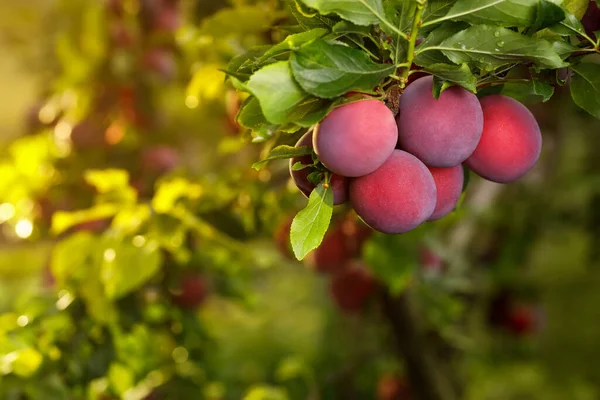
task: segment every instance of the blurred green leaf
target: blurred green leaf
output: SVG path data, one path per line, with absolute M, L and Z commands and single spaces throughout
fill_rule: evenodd
M 119 212 L 121 206 L 114 204 L 99 204 L 89 209 L 70 212 L 61 211 L 55 212 L 52 216 L 52 221 L 51 230 L 53 234 L 58 235 L 79 224 L 86 222 L 104 219 L 112 217 Z
M 298 378 L 302 376 L 306 371 L 306 365 L 302 359 L 295 357 L 289 357 L 284 359 L 278 367 L 275 374 L 279 381 L 286 381 Z
M 152 200 L 152 208 L 158 213 L 169 213 L 176 205 L 182 199 L 196 200 L 200 198 L 205 190 L 198 184 L 193 183 L 183 178 L 176 178 L 171 180 L 161 182 Z
M 27 346 L 26 348 L 19 349 L 3 355 L 0 358 L 0 373 L 8 373 L 12 372 L 16 375 L 23 377 L 30 377 L 36 372 L 41 365 L 44 357 L 36 350 Z
M 149 241 L 144 242 L 140 247 L 127 242 L 114 241 L 113 246 L 104 248 L 104 261 L 101 267 L 100 275 L 105 291 L 107 297 L 112 300 L 117 299 L 137 289 L 145 283 L 156 274 L 162 263 L 162 255 L 157 244 Z
M 389 289 L 392 294 L 399 294 L 409 285 L 418 266 L 419 254 L 419 245 L 421 238 L 421 233 L 417 230 L 403 235 L 378 235 L 368 241 L 363 252 L 365 261 L 371 268 L 373 272 Z
M 202 23 L 199 30 L 199 34 L 204 35 L 210 35 L 216 38 L 222 38 L 233 35 L 243 35 L 256 34 L 262 32 L 267 31 L 275 20 L 281 16 L 280 12 L 274 10 L 274 8 L 267 4 L 259 4 L 255 5 L 246 5 L 233 8 L 224 8 L 213 15 L 205 19 Z
M 126 391 L 134 386 L 135 382 L 135 376 L 133 372 L 128 368 L 124 365 L 117 363 L 113 363 L 110 367 L 108 373 L 108 379 L 111 386 L 120 397 L 123 397 L 123 395 Z
M 256 386 L 250 389 L 247 394 L 243 398 L 243 400 L 288 400 L 289 398 L 285 390 L 277 387 L 267 386 L 262 385 L 260 386 Z
M 61 282 L 61 287 L 67 281 L 72 279 L 79 280 L 86 276 L 88 264 L 92 253 L 96 247 L 97 241 L 93 235 L 87 232 L 81 232 L 70 236 L 57 244 L 53 251 L 50 264 L 53 275 L 57 281 Z

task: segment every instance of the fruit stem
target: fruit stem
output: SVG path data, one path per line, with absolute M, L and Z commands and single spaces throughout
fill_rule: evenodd
M 401 88 L 404 88 L 415 56 L 415 46 L 418 34 L 418 32 L 422 22 L 421 20 L 426 3 L 426 0 L 417 0 L 417 6 L 410 35 L 408 36 L 409 40 L 407 54 L 407 58 L 402 71 L 400 82 Z

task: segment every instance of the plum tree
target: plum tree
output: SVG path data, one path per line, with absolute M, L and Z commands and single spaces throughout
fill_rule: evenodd
M 400 99 L 399 106 L 399 114 L 397 118 L 398 128 L 398 144 L 399 148 L 413 154 L 429 167 L 453 167 L 461 163 L 469 157 L 476 147 L 483 131 L 483 116 L 481 106 L 476 96 L 461 87 L 455 86 L 446 89 L 437 100 L 433 96 L 432 90 L 433 82 L 433 76 L 427 76 L 416 80 L 407 87 Z
M 404 151 L 395 150 L 382 166 L 370 174 L 350 180 L 350 201 L 358 215 L 371 227 L 383 233 L 394 234 L 408 232 L 430 218 L 435 208 L 437 195 L 435 182 L 432 175 L 424 164 L 414 156 Z
M 484 178 L 494 182 L 503 183 L 511 182 L 525 175 L 535 164 L 541 152 L 542 138 L 539 126 L 534 116 L 523 104 L 512 98 L 502 95 L 490 95 L 481 99 L 484 117 L 484 129 L 480 142 L 465 164 L 473 171 Z
M 436 184 L 437 196 L 436 206 L 434 212 L 428 220 L 431 221 L 439 219 L 445 216 L 454 210 L 460 198 L 462 192 L 464 181 L 464 173 L 462 165 L 456 165 L 458 166 L 447 168 L 429 168 Z
M 585 14 L 582 19 L 582 22 L 587 34 L 592 37 L 596 37 L 594 32 L 600 31 L 600 8 L 594 0 L 590 0 L 588 8 Z
M 329 288 L 330 294 L 337 306 L 342 310 L 348 312 L 356 312 L 361 310 L 375 290 L 376 286 L 374 278 L 361 261 L 354 260 L 345 265 L 342 269 L 331 277 Z
M 290 159 L 289 168 L 291 177 L 300 191 L 308 198 L 315 186 L 308 178 L 309 174 L 317 170 L 313 168 L 306 168 L 299 170 L 292 170 L 293 165 L 299 162 L 304 165 L 313 165 L 312 157 L 308 155 L 309 156 L 297 157 Z M 344 204 L 348 199 L 348 179 L 335 173 L 331 175 L 330 184 L 332 188 L 334 197 L 334 205 Z M 308 132 L 300 138 L 296 145 L 296 147 L 308 146 L 312 148 L 313 136 L 312 132 Z
M 347 238 L 342 228 L 338 227 L 337 229 L 331 230 L 327 233 L 319 247 L 310 253 L 305 260 L 307 265 L 317 271 L 323 273 L 330 273 L 338 271 L 343 268 L 352 256 L 347 244 Z
M 172 291 L 173 302 L 183 308 L 193 309 L 202 304 L 206 298 L 208 293 L 208 286 L 206 281 L 202 275 L 188 273 L 182 278 L 178 288 Z
M 362 100 L 356 102 L 343 105 L 335 109 L 325 117 L 317 127 L 313 139 L 314 148 L 321 162 L 334 173 L 348 177 L 356 177 L 365 175 L 374 171 L 383 164 L 393 151 L 397 141 L 398 132 L 392 112 L 387 108 L 383 102 L 376 100 Z

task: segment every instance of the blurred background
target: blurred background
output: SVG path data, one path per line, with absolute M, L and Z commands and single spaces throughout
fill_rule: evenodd
M 573 106 L 567 87 L 557 87 L 554 99 L 542 105 L 536 98 L 529 105 L 543 128 L 544 150 L 537 167 L 521 181 L 508 185 L 492 184 L 473 176 L 459 208 L 449 217 L 400 236 L 375 235 L 344 207 L 337 209 L 326 242 L 303 262 L 294 261 L 286 235 L 293 216 L 307 202 L 290 181 L 286 161 L 257 172 L 250 166 L 268 150 L 234 120 L 243 98 L 224 79 L 227 62 L 253 47 L 281 42 L 295 23 L 284 2 L 264 0 L 0 0 L 0 89 L 0 269 L 0 400 L 123 399 L 295 400 L 344 399 L 409 400 L 435 387 L 427 399 L 511 400 L 530 399 L 600 399 L 600 308 L 600 153 L 599 122 Z

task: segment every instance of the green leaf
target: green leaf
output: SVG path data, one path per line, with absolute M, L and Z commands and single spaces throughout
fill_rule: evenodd
M 372 272 L 386 285 L 393 294 L 398 294 L 408 287 L 412 279 L 413 274 L 417 269 L 419 265 L 419 248 L 422 238 L 421 228 L 404 235 L 377 235 L 366 243 L 363 253 L 365 261 L 371 268 Z
M 297 357 L 289 357 L 284 359 L 278 367 L 275 373 L 275 375 L 279 381 L 287 381 L 301 377 L 307 370 L 307 366 L 305 362 L 301 359 Z
M 505 28 L 483 25 L 476 25 L 462 31 L 445 40 L 439 45 L 426 48 L 421 51 L 440 50 L 455 64 L 469 63 L 485 71 L 491 71 L 499 67 L 513 63 L 524 62 L 533 62 L 542 67 L 554 69 L 567 66 L 547 41 L 524 36 Z
M 92 252 L 95 251 L 97 239 L 91 234 L 87 232 L 81 232 L 76 234 L 72 235 L 58 243 L 53 250 L 50 265 L 52 274 L 59 283 L 62 288 L 67 280 L 77 280 L 82 279 L 86 276 L 87 272 L 88 261 Z
M 272 46 L 264 45 L 251 47 L 247 52 L 241 54 L 231 59 L 225 71 L 228 75 L 235 77 L 243 82 L 247 81 L 254 72 L 260 68 L 260 60 L 262 57 Z
M 133 371 L 125 365 L 117 363 L 114 363 L 110 365 L 108 372 L 108 378 L 111 386 L 120 397 L 128 390 L 132 388 L 135 384 L 135 375 Z
M 87 183 L 95 187 L 99 193 L 105 193 L 122 190 L 129 187 L 129 174 L 126 170 L 110 169 L 104 170 L 89 170 L 84 173 L 84 178 Z
M 171 180 L 161 182 L 152 200 L 152 207 L 155 212 L 167 214 L 176 206 L 179 201 L 183 199 L 196 200 L 200 198 L 204 192 L 203 188 L 199 184 L 195 184 L 183 178 L 175 178 Z
M 577 19 L 581 19 L 584 15 L 586 11 L 589 6 L 589 0 L 564 0 L 562 6 L 569 12 L 575 15 Z M 600 7 L 600 1 L 596 0 L 596 2 Z
M 100 275 L 106 295 L 110 299 L 118 299 L 138 288 L 149 280 L 160 268 L 162 261 L 162 255 L 157 244 L 151 241 L 147 241 L 139 247 L 129 242 L 119 242 L 115 240 L 110 247 L 105 248 L 103 253 L 104 257 L 104 261 L 101 267 Z
M 242 400 L 290 400 L 285 390 L 281 388 L 263 385 L 258 385 L 251 388 Z
M 79 224 L 86 222 L 98 220 L 112 217 L 122 209 L 122 205 L 105 203 L 97 205 L 89 209 L 70 212 L 58 211 L 52 215 L 52 220 L 51 231 L 54 235 L 58 235 Z
M 269 123 L 276 124 L 284 124 L 291 121 L 289 116 L 299 104 L 311 96 L 303 90 L 293 78 L 289 62 L 278 62 L 262 68 L 253 75 L 248 82 L 247 86 L 258 100 L 260 104 L 263 114 Z
M 429 0 L 423 13 L 422 18 L 423 23 L 426 23 L 432 20 L 442 17 L 448 13 L 448 12 L 456 2 L 456 0 Z
M 528 27 L 534 23 L 539 0 L 458 0 L 452 7 L 445 16 L 427 21 L 422 26 L 427 26 L 450 20 L 467 22 L 471 24 L 481 24 L 500 25 L 508 27 L 518 26 L 521 27 Z
M 530 102 L 539 101 L 546 102 L 554 95 L 554 86 L 547 82 L 535 79 L 525 82 L 508 82 L 504 84 L 501 93 L 507 96 L 512 97 L 521 102 Z
M 552 31 L 562 36 L 579 35 L 586 35 L 585 29 L 583 25 L 575 15 L 567 13 L 565 18 L 558 23 L 550 27 Z
M 309 30 L 319 28 L 331 29 L 339 20 L 337 18 L 333 18 L 309 11 L 306 6 L 299 2 L 301 0 L 288 0 L 287 3 L 292 14 L 304 30 Z
M 298 48 L 302 45 L 306 43 L 321 37 L 328 33 L 327 29 L 317 28 L 309 31 L 287 36 L 283 41 L 277 44 L 267 51 L 258 61 L 263 62 L 271 58 Z
M 431 64 L 424 69 L 424 71 L 429 73 L 444 81 L 445 81 L 457 84 L 474 93 L 476 92 L 477 77 L 473 75 L 467 64 L 463 64 L 459 66 L 448 64 Z
M 385 20 L 384 15 L 383 5 L 381 0 L 299 0 L 307 6 L 317 10 L 321 14 L 325 15 L 335 13 L 344 19 L 359 25 L 373 25 Z
M 406 58 L 408 46 L 408 41 L 398 32 L 407 32 L 411 27 L 416 10 L 417 4 L 415 0 L 391 0 L 384 3 L 385 14 L 387 18 L 397 29 L 392 29 L 384 24 L 380 28 L 392 39 L 392 46 L 391 51 L 392 57 L 392 61 L 396 64 L 404 62 Z
M 288 159 L 296 157 L 304 156 L 312 154 L 312 148 L 308 146 L 297 147 L 285 145 L 280 145 L 271 150 L 269 154 L 265 159 L 260 161 L 261 162 L 254 163 L 252 167 L 256 170 L 260 170 L 265 166 L 271 161 L 276 160 Z
M 298 260 L 302 260 L 308 253 L 320 245 L 329 226 L 333 211 L 333 191 L 331 187 L 325 189 L 322 182 L 311 193 L 306 207 L 297 214 L 292 223 L 290 237 L 293 250 L 295 255 Z
M 446 22 L 432 31 L 416 49 L 417 54 L 414 59 L 414 63 L 423 67 L 433 64 L 441 64 L 448 63 L 451 61 L 439 50 L 431 50 L 423 51 L 426 49 L 440 45 L 443 41 L 457 33 L 466 29 L 470 26 L 463 22 Z
M 371 37 L 371 26 L 363 26 L 354 24 L 348 21 L 344 21 L 337 22 L 332 28 L 332 32 L 338 34 L 356 34 L 364 36 Z
M 313 95 L 323 98 L 334 98 L 353 90 L 371 90 L 384 78 L 394 71 L 395 67 L 389 64 L 376 64 L 363 51 L 337 44 L 331 44 L 322 40 L 316 40 L 295 51 L 291 57 L 290 62 L 294 76 L 302 88 Z
M 597 118 L 600 119 L 600 64 L 590 63 L 583 63 L 570 68 L 575 72 L 571 79 L 571 94 L 574 101 L 578 106 Z
M 565 11 L 558 5 L 547 0 L 540 0 L 536 12 L 536 16 L 533 25 L 526 31 L 529 33 L 533 33 L 558 23 L 564 20 L 566 15 Z
M 41 353 L 35 349 L 30 347 L 20 349 L 0 357 L 0 367 L 2 371 L 12 371 L 15 375 L 26 378 L 32 376 L 40 367 L 43 361 L 43 357 Z
M 210 35 L 216 38 L 223 38 L 232 35 L 244 35 L 255 34 L 266 31 L 282 14 L 274 10 L 274 8 L 264 4 L 252 5 L 224 8 L 209 17 L 204 19 L 198 33 L 201 35 Z
M 263 142 L 269 139 L 281 129 L 281 125 L 268 122 L 264 116 L 257 98 L 251 95 L 242 105 L 236 119 L 240 125 L 252 131 L 253 138 L 253 142 Z
M 137 193 L 129 184 L 129 174 L 127 171 L 118 169 L 107 169 L 103 170 L 89 170 L 84 173 L 84 178 L 87 183 L 95 187 L 99 194 L 103 194 L 105 199 L 110 199 L 111 202 L 115 202 L 131 204 L 135 203 L 137 200 Z

